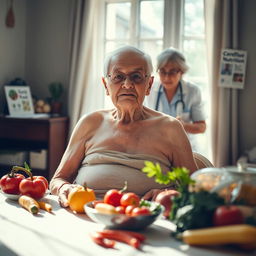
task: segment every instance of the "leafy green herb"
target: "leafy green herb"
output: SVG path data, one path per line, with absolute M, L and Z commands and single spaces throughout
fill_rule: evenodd
M 138 206 L 142 207 L 140 206 L 145 206 L 149 208 L 150 212 L 153 214 L 158 214 L 161 209 L 161 205 L 155 202 L 150 201 L 142 199 L 140 201 L 140 205 Z
M 188 229 L 193 229 L 207 227 L 212 226 L 212 220 L 215 209 L 219 206 L 224 204 L 224 199 L 220 197 L 217 193 L 211 193 L 204 190 L 196 192 L 189 192 L 181 194 L 180 196 L 173 199 L 173 203 L 172 210 L 170 216 L 170 220 L 176 224 L 177 228 L 177 233 L 182 232 Z
M 179 192 L 180 191 L 181 192 L 185 190 L 188 190 L 188 186 L 195 183 L 195 181 L 190 178 L 188 169 L 184 167 L 174 167 L 169 171 L 165 174 L 162 173 L 161 167 L 159 163 L 155 164 L 149 161 L 145 161 L 145 167 L 141 170 L 146 173 L 148 177 L 155 177 L 155 181 L 160 184 L 164 184 L 166 185 L 172 183 L 176 185 Z

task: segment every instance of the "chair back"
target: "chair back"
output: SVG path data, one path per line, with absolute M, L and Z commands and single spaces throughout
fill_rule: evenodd
M 204 156 L 199 153 L 195 152 L 193 152 L 193 155 L 196 163 L 198 167 L 198 169 L 201 169 L 210 167 L 214 167 L 212 163 Z

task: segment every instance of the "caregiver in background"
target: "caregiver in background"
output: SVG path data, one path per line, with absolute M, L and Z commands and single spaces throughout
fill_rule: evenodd
M 147 99 L 147 105 L 156 110 L 177 118 L 182 123 L 184 128 L 188 135 L 193 151 L 198 151 L 199 146 L 197 143 L 194 135 L 197 134 L 204 133 L 206 129 L 205 114 L 204 116 L 200 89 L 195 85 L 182 79 L 184 73 L 186 73 L 188 69 L 185 58 L 179 51 L 173 48 L 168 48 L 161 53 L 157 58 L 157 71 L 159 75 L 160 82 L 154 85 L 150 94 Z

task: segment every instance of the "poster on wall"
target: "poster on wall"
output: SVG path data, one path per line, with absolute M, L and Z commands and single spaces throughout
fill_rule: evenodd
M 5 88 L 5 93 L 8 106 L 9 113 L 11 117 L 23 117 L 30 116 L 34 114 L 34 108 L 30 90 L 30 86 L 9 86 L 7 85 L 3 88 Z
M 247 52 L 242 50 L 230 49 L 222 49 L 221 55 L 220 72 L 220 77 L 219 86 L 221 87 L 239 89 L 243 89 L 244 87 L 245 76 L 246 70 Z

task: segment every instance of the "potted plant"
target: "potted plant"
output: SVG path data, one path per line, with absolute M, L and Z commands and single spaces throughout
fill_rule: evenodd
M 60 99 L 64 91 L 64 89 L 62 83 L 58 82 L 51 82 L 53 83 L 49 84 L 48 88 L 51 95 L 50 101 L 51 99 L 51 112 L 54 114 L 61 114 L 62 102 L 61 104 Z

